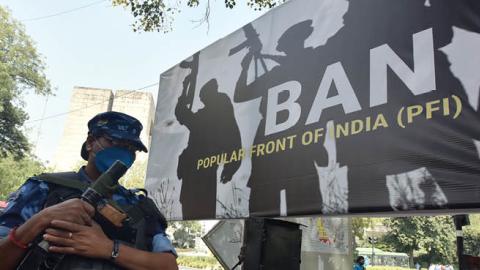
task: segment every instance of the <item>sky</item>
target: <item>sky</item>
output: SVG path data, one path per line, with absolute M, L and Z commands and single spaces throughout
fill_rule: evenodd
M 210 25 L 193 22 L 202 18 L 205 11 L 205 5 L 195 8 L 188 8 L 185 3 L 178 5 L 181 11 L 175 18 L 172 31 L 168 33 L 135 33 L 132 29 L 133 18 L 127 10 L 120 7 L 112 7 L 109 1 L 80 0 L 70 1 L 50 0 L 46 1 L 26 0 L 0 0 L 0 5 L 9 9 L 13 17 L 24 24 L 26 32 L 34 41 L 46 64 L 46 74 L 55 90 L 55 96 L 45 97 L 27 93 L 25 97 L 26 107 L 29 117 L 25 125 L 36 155 L 47 164 L 53 157 L 62 134 L 73 86 L 114 89 L 136 90 L 159 82 L 160 74 L 196 52 L 261 16 L 265 11 L 256 11 L 246 6 L 246 1 L 238 1 L 237 7 L 231 10 L 224 7 L 224 1 L 210 1 Z M 151 92 L 156 100 L 158 89 L 158 84 L 142 90 Z M 60 15 L 49 16 L 88 5 L 90 6 Z

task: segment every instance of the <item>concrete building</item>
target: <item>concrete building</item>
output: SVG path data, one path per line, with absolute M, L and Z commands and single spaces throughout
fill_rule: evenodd
M 113 105 L 111 110 L 125 113 L 130 115 L 138 119 L 143 124 L 143 129 L 140 137 L 142 141 L 147 147 L 149 150 L 150 146 L 151 138 L 155 113 L 155 109 L 154 104 L 153 97 L 151 93 L 127 90 L 119 90 L 115 92 Z M 137 155 L 137 161 L 145 161 L 148 157 L 148 153 L 139 152 Z
M 151 130 L 153 126 L 154 112 L 154 105 L 152 93 L 120 90 L 115 92 L 109 89 L 104 89 L 81 87 L 74 87 L 69 107 L 69 112 L 65 124 L 63 134 L 56 150 L 52 164 L 56 171 L 67 171 L 77 169 L 82 162 L 80 155 L 80 150 L 82 145 L 86 138 L 88 132 L 87 123 L 92 117 L 99 113 L 107 111 L 117 111 L 129 114 L 139 119 L 144 128 L 142 132 L 141 139 L 148 148 L 150 144 L 151 134 Z M 141 154 L 137 156 L 137 160 L 147 160 L 148 154 Z

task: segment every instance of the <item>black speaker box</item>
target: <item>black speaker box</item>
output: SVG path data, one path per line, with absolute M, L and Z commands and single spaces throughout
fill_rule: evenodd
M 302 232 L 299 224 L 280 220 L 256 218 L 250 218 L 245 221 L 244 240 L 243 254 L 244 258 L 242 269 L 245 270 L 299 270 L 301 259 L 301 244 Z

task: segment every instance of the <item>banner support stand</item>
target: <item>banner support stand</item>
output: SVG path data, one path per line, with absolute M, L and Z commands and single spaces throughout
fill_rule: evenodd
M 457 254 L 459 266 L 459 270 L 466 270 L 464 263 L 463 255 L 464 253 L 464 243 L 463 230 L 463 226 L 468 225 L 470 224 L 469 220 L 468 215 L 455 215 L 453 216 L 456 232 Z

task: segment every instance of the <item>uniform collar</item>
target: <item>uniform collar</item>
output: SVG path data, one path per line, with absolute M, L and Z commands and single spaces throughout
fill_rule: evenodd
M 85 170 L 85 166 L 83 166 L 79 169 L 78 173 L 79 179 L 84 182 L 90 183 L 94 181 L 87 175 L 87 174 Z

